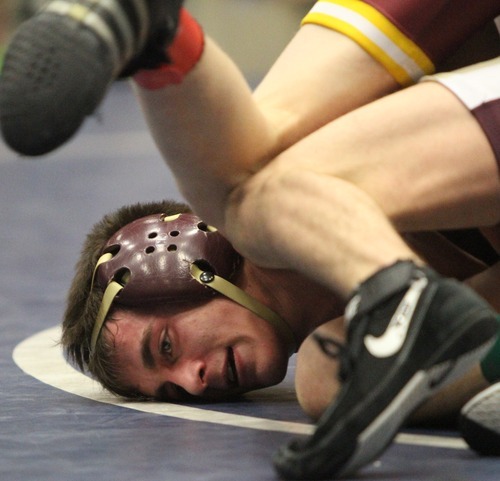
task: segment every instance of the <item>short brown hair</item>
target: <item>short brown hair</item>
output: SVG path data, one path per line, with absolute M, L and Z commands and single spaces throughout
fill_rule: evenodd
M 104 216 L 89 232 L 83 245 L 79 259 L 75 267 L 75 275 L 68 293 L 66 309 L 63 318 L 61 343 L 69 361 L 77 365 L 82 372 L 88 371 L 108 390 L 118 395 L 130 398 L 143 398 L 141 394 L 129 386 L 124 385 L 119 379 L 119 373 L 111 355 L 112 347 L 105 335 L 101 337 L 95 348 L 95 352 L 90 357 L 90 341 L 94 325 L 103 295 L 103 290 L 98 286 L 91 287 L 92 279 L 95 266 L 109 238 L 124 226 L 137 219 L 154 214 L 172 215 L 178 213 L 191 212 L 189 206 L 183 203 L 165 200 L 160 202 L 140 203 L 123 207 Z M 112 309 L 109 315 L 113 314 Z

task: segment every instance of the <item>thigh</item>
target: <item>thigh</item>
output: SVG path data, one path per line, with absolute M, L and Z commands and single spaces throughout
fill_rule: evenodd
M 498 165 L 492 145 L 480 124 L 460 99 L 446 87 L 436 82 L 425 82 L 386 97 L 354 111 L 330 123 L 283 153 L 270 168 L 281 170 L 300 169 L 347 180 L 368 193 L 378 204 L 400 231 L 465 227 L 498 223 L 500 214 L 500 187 Z

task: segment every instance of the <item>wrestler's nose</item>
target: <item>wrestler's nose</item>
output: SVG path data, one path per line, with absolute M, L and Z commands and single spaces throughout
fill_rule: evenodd
M 195 360 L 187 360 L 177 365 L 171 374 L 171 381 L 185 390 L 185 391 L 194 396 L 202 396 L 207 387 L 206 378 L 206 366 L 203 361 Z

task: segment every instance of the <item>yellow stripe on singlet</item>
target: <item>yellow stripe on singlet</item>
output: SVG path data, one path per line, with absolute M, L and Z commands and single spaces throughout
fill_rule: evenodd
M 398 83 L 404 86 L 415 83 L 423 76 L 435 72 L 434 62 L 408 37 L 377 10 L 364 2 L 357 0 L 319 0 L 303 20 L 301 25 L 310 24 L 320 25 L 337 31 L 349 37 L 356 42 L 385 67 Z

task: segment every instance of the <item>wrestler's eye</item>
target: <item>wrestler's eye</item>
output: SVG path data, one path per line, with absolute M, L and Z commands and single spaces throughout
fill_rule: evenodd
M 170 340 L 167 335 L 165 335 L 160 344 L 160 353 L 163 355 L 170 355 L 172 352 L 172 344 Z

